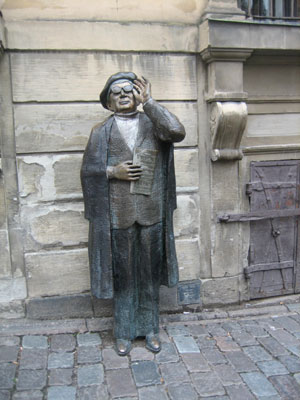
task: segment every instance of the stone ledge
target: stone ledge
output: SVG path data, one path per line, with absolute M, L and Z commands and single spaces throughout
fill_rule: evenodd
M 40 298 L 35 298 L 27 300 L 26 305 L 26 314 L 27 318 L 34 319 L 42 319 L 75 318 L 86 318 L 93 317 L 92 303 L 90 295 L 78 295 L 76 296 L 63 296 Z
M 248 302 L 239 306 L 231 307 L 227 312 L 223 309 L 213 309 L 210 311 L 206 309 L 202 312 L 184 312 L 169 314 L 160 314 L 160 323 L 162 326 L 172 323 L 178 324 L 179 323 L 189 324 L 200 323 L 205 325 L 219 322 L 223 322 L 231 318 L 238 320 L 258 318 L 280 315 L 294 315 L 295 313 L 292 309 L 291 305 L 300 305 L 299 300 L 299 296 L 292 295 L 286 297 L 286 306 L 282 304 L 280 297 L 273 299 L 274 305 L 259 307 L 260 301 L 253 301 L 252 304 Z M 45 334 L 74 333 L 78 332 L 83 333 L 87 331 L 103 331 L 112 329 L 113 325 L 113 317 L 103 317 L 101 318 L 73 319 L 59 320 L 48 320 L 40 321 L 24 318 L 12 320 L 0 320 L 0 336 L 16 335 Z M 261 301 L 262 306 L 265 301 Z

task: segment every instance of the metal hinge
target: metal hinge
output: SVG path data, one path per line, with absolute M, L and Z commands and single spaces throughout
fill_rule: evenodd
M 228 223 L 231 222 L 244 222 L 261 220 L 275 218 L 294 217 L 300 215 L 300 209 L 283 209 L 279 210 L 273 209 L 275 210 L 268 210 L 254 211 L 246 213 L 236 214 L 223 214 L 218 216 L 218 222 Z

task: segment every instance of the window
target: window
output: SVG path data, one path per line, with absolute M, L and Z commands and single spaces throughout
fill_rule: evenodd
M 254 18 L 285 19 L 300 19 L 300 0 L 238 0 L 238 4 L 240 8 L 246 12 L 248 16 L 252 16 Z

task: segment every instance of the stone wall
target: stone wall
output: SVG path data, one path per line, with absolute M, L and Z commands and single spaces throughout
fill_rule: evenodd
M 299 29 L 294 27 L 248 23 L 234 0 L 213 1 L 188 0 L 156 0 L 142 3 L 137 0 L 112 2 L 91 0 L 84 5 L 78 0 L 54 2 L 7 0 L 2 2 L 1 40 L 5 51 L 0 58 L 0 80 L 3 85 L 1 100 L 1 149 L 2 171 L 0 178 L 0 318 L 25 316 L 25 304 L 29 317 L 109 315 L 111 302 L 90 302 L 87 251 L 88 224 L 84 219 L 79 173 L 83 152 L 92 127 L 110 114 L 98 103 L 99 93 L 109 75 L 121 70 L 131 70 L 150 79 L 152 85 L 153 97 L 177 115 L 186 128 L 187 138 L 175 148 L 178 208 L 174 216 L 176 244 L 179 263 L 180 283 L 178 290 L 161 290 L 162 310 L 180 310 L 185 304 L 195 308 L 236 303 L 249 299 L 248 286 L 244 275 L 249 245 L 249 224 L 219 224 L 216 216 L 224 212 L 246 212 L 250 208 L 244 187 L 249 180 L 250 160 L 285 159 L 299 157 L 299 118 L 300 112 Z M 237 157 L 231 161 L 213 158 L 225 149 Z M 228 123 L 222 126 L 220 117 L 222 113 Z M 229 108 L 237 116 L 231 121 Z M 238 159 L 242 149 L 244 153 L 243 160 Z M 236 138 L 234 146 L 229 136 Z

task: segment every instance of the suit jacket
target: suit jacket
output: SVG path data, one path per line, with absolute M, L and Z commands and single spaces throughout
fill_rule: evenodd
M 111 230 L 112 226 L 110 204 L 111 197 L 110 192 L 110 184 L 106 174 L 106 169 L 110 161 L 110 148 L 111 138 L 116 129 L 113 116 L 110 116 L 104 123 L 96 125 L 92 130 L 89 141 L 84 154 L 81 172 L 81 177 L 85 209 L 85 217 L 90 220 L 89 255 L 91 278 L 91 286 L 92 294 L 99 298 L 113 298 L 111 238 Z M 159 151 L 157 169 L 161 181 L 153 184 L 158 184 L 163 195 L 162 200 L 158 202 L 161 206 L 161 216 L 164 223 L 164 234 L 165 246 L 164 265 L 162 269 L 161 283 L 170 287 L 176 285 L 178 281 L 178 271 L 173 230 L 173 212 L 176 207 L 176 188 L 174 164 L 173 142 L 180 141 L 185 137 L 185 129 L 175 116 L 152 99 L 144 107 L 145 113 L 140 113 L 139 135 L 137 145 L 145 146 L 149 145 L 149 140 Z M 147 206 L 143 207 L 142 198 L 140 202 L 141 211 L 140 215 L 147 221 Z M 148 196 L 134 195 L 143 198 Z M 124 183 L 129 185 L 129 181 Z

